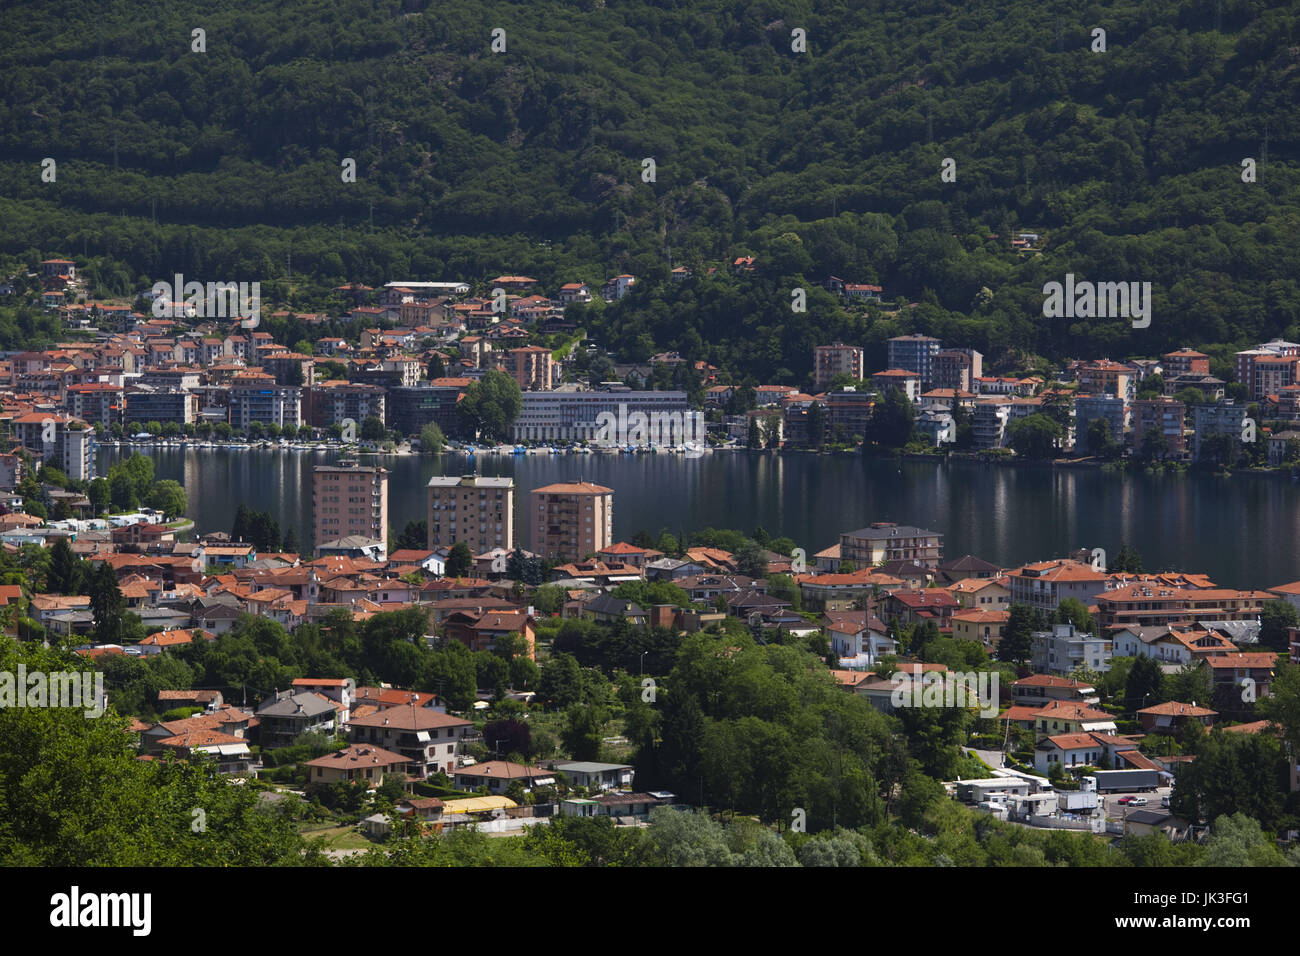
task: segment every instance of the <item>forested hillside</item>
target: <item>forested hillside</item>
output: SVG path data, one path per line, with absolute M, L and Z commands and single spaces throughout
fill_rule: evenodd
M 1173 346 L 1248 343 L 1277 334 L 1300 339 L 1300 62 L 1299 9 L 1243 0 L 1137 3 L 737 0 L 531 2 L 390 0 L 21 2 L 0 9 L 0 266 L 6 274 L 49 255 L 75 256 L 99 294 L 130 294 L 175 271 L 201 278 L 252 278 L 297 308 L 325 307 L 327 289 L 351 279 L 376 285 L 395 277 L 480 280 L 505 272 L 536 276 L 550 293 L 562 282 L 633 272 L 640 289 L 591 323 L 600 340 L 629 359 L 667 348 L 760 376 L 806 373 L 812 344 L 842 337 L 871 343 L 913 329 L 995 353 L 1008 345 L 1049 355 L 1154 354 Z M 1043 319 L 1041 286 L 1068 273 L 1100 281 L 1151 281 L 1155 301 L 1151 328 L 1134 331 L 1124 319 Z M 830 294 L 810 293 L 808 313 L 791 313 L 789 290 L 827 277 L 884 285 L 886 299 L 921 303 L 895 318 L 846 312 Z M 747 253 L 758 256 L 756 276 L 730 277 L 724 264 Z M 1042 255 L 1011 250 L 1014 231 L 1039 232 Z M 807 30 L 807 53 L 791 52 L 793 29 Z M 1258 162 L 1258 182 L 1242 182 L 1242 159 Z M 667 281 L 678 264 L 697 272 L 686 284 Z M 342 159 L 356 159 L 356 183 L 342 182 Z M 43 158 L 57 160 L 57 181 L 42 182 Z M 505 30 L 506 52 L 491 53 L 492 30 Z M 944 158 L 956 160 L 956 182 L 940 180 Z M 192 52 L 194 28 L 205 30 L 206 53 Z M 656 161 L 655 182 L 641 181 L 645 157 Z M 1106 30 L 1106 52 L 1092 52 L 1096 27 Z

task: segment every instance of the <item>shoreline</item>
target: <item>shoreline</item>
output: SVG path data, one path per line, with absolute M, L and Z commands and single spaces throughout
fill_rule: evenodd
M 956 462 L 998 467 L 1113 471 L 1119 475 L 1134 476 L 1147 473 L 1149 468 L 1152 474 L 1295 479 L 1297 468 L 1239 469 L 1208 471 L 1177 465 L 1167 468 L 1131 465 L 1125 461 L 1104 462 L 1088 459 L 1025 460 L 979 452 L 953 452 L 946 455 L 935 455 L 912 452 L 874 456 L 880 459 L 941 464 Z M 469 457 L 484 455 L 507 457 L 534 455 L 559 456 L 590 455 L 651 455 L 696 459 L 710 453 L 742 452 L 776 456 L 861 457 L 861 450 L 753 449 L 738 445 L 706 446 L 702 448 L 639 446 L 630 451 L 622 447 L 561 446 L 541 445 L 524 446 L 507 444 L 446 448 L 435 455 L 454 454 Z M 176 449 L 294 452 L 336 452 L 379 457 L 422 457 L 422 453 L 404 443 L 391 451 L 354 444 L 334 442 L 250 442 L 177 439 L 161 439 L 153 441 L 106 440 L 96 442 L 97 448 L 143 453 L 155 448 Z

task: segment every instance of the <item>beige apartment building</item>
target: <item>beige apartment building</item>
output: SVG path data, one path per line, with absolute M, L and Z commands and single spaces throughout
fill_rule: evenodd
M 532 491 L 532 550 L 544 559 L 582 559 L 613 544 L 613 489 L 585 481 L 552 484 Z
M 523 391 L 549 391 L 556 376 L 556 371 L 550 350 L 536 346 L 527 346 L 509 350 L 504 357 L 504 371 L 513 377 Z
M 435 476 L 428 482 L 428 546 L 430 550 L 454 545 L 458 541 L 463 541 L 477 554 L 496 548 L 514 549 L 513 524 L 513 501 L 514 483 L 511 477 L 458 476 Z
M 895 560 L 914 561 L 928 568 L 936 568 L 942 559 L 943 534 L 912 526 L 901 526 L 891 522 L 876 522 L 866 528 L 841 534 L 840 546 L 841 560 L 852 563 L 860 568 Z
M 864 380 L 864 350 L 860 347 L 839 343 L 831 345 L 822 345 L 814 347 L 814 388 L 818 391 L 824 391 L 829 387 L 832 380 L 838 374 L 848 374 L 856 381 Z
M 314 467 L 313 482 L 313 511 L 316 548 L 346 537 L 358 536 L 387 543 L 388 522 L 388 471 L 381 467 L 363 467 L 352 461 L 345 460 L 336 465 L 322 465 Z

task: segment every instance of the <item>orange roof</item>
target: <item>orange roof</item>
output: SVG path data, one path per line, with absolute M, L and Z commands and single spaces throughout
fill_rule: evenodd
M 608 547 L 600 549 L 599 553 L 606 554 L 644 554 L 648 553 L 648 549 L 639 548 L 629 543 L 619 541 Z
M 1044 674 L 1035 674 L 1016 680 L 1012 686 L 1017 687 L 1025 686 L 1030 687 L 1085 688 L 1092 689 L 1090 685 L 1082 683 L 1076 679 Z
M 248 744 L 246 739 L 215 730 L 205 729 L 195 729 L 158 741 L 160 746 L 183 748 L 188 748 L 226 744 Z
M 1084 733 L 1050 736 L 1046 740 L 1063 750 L 1087 748 L 1099 746 L 1091 734 Z
M 1006 623 L 1009 619 L 1009 611 L 1002 611 L 973 608 L 955 612 L 952 616 L 952 620 L 971 623 Z
M 558 483 L 535 489 L 533 489 L 532 494 L 612 494 L 614 489 L 588 482 L 580 481 L 581 482 Z
M 1071 702 L 1053 701 L 1042 707 L 1036 708 L 1033 716 L 1040 717 L 1088 722 L 1114 722 L 1112 715 L 1100 710 L 1094 709 L 1085 705 Z
M 1204 658 L 1212 668 L 1220 669 L 1273 667 L 1276 663 L 1279 655 L 1274 652 L 1243 652 L 1225 654 Z
M 1217 711 L 1193 705 L 1174 701 L 1170 701 L 1137 710 L 1137 714 L 1149 714 L 1159 716 L 1187 716 L 1191 717 L 1212 716 L 1217 716 Z

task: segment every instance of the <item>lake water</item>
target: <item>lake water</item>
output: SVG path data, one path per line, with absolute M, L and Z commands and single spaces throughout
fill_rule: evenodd
M 1006 566 L 1053 557 L 1079 547 L 1102 548 L 1112 556 L 1125 540 L 1139 548 L 1147 567 L 1205 572 L 1224 587 L 1268 587 L 1300 578 L 1300 486 L 1286 479 L 1179 475 L 1123 475 L 1088 469 L 1016 468 L 957 462 L 864 461 L 860 456 L 780 455 L 742 451 L 711 453 L 692 460 L 673 455 L 479 455 L 475 460 L 479 473 L 516 479 L 516 542 L 526 547 L 531 529 L 527 492 L 542 485 L 581 478 L 614 488 L 615 540 L 630 538 L 638 530 L 682 532 L 711 526 L 751 531 L 760 524 L 774 536 L 789 536 L 810 555 L 836 542 L 839 534 L 884 519 L 944 533 L 945 556 L 972 553 Z M 188 491 L 189 509 L 199 531 L 230 531 L 238 504 L 272 512 L 284 527 L 293 524 L 302 543 L 310 542 L 312 466 L 338 460 L 340 450 L 311 451 L 150 448 L 157 477 L 178 479 Z M 432 475 L 459 475 L 475 469 L 463 454 L 446 453 L 438 457 L 384 456 L 362 460 L 381 462 L 389 471 L 389 520 L 398 531 L 409 521 L 425 519 L 426 485 Z M 127 451 L 100 447 L 99 474 Z

